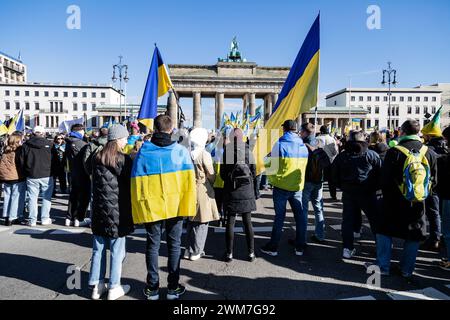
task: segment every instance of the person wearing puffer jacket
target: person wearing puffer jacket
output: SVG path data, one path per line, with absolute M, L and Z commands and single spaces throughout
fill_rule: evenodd
M 117 124 L 111 127 L 108 134 L 108 142 L 102 150 L 98 152 L 95 158 L 93 169 L 93 198 L 92 213 L 93 253 L 89 281 L 89 285 L 93 286 L 92 299 L 97 300 L 108 290 L 108 300 L 115 300 L 127 294 L 131 289 L 129 285 L 120 285 L 122 265 L 126 252 L 125 246 L 127 235 L 131 234 L 134 230 L 131 208 L 131 199 L 130 182 L 132 163 L 131 159 L 128 155 L 124 155 L 122 151 L 127 142 L 128 132 L 126 128 Z M 111 255 L 109 285 L 105 284 L 106 268 L 106 247 L 110 248 Z
M 189 218 L 187 228 L 187 243 L 184 258 L 193 261 L 200 259 L 204 254 L 204 249 L 208 233 L 208 228 L 209 222 L 216 221 L 220 219 L 219 213 L 216 204 L 214 191 L 213 187 L 215 179 L 215 174 L 211 154 L 205 150 L 206 143 L 208 139 L 208 133 L 206 129 L 200 128 L 196 128 L 190 132 L 191 154 L 195 169 L 197 197 L 197 213 L 195 217 Z

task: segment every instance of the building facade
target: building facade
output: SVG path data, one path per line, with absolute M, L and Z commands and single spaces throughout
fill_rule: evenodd
M 19 59 L 14 58 L 4 53 L 0 52 L 0 83 L 14 84 L 21 83 L 25 83 L 27 80 L 27 68 L 25 64 Z
M 433 85 L 425 86 L 419 86 L 416 88 L 421 89 L 425 89 L 440 90 L 442 91 L 441 98 L 441 104 L 443 107 L 441 120 L 441 124 L 442 128 L 444 128 L 450 125 L 450 83 L 438 83 Z
M 331 94 L 326 97 L 326 107 L 345 106 L 350 109 L 348 114 L 351 114 L 352 108 L 364 109 L 368 111 L 365 123 L 360 127 L 369 129 L 376 128 L 383 130 L 389 128 L 399 128 L 403 122 L 409 119 L 415 119 L 423 126 L 431 116 L 438 110 L 441 105 L 441 100 L 442 90 L 438 88 L 408 88 L 404 89 L 396 88 L 391 89 L 391 94 L 390 111 L 389 108 L 389 93 L 387 89 L 373 88 L 346 88 Z M 389 126 L 389 117 L 391 122 Z
M 86 126 L 96 128 L 102 125 L 102 121 L 99 117 L 97 108 L 106 105 L 113 105 L 120 106 L 124 99 L 121 95 L 118 90 L 109 85 L 89 85 L 26 83 L 20 84 L 0 83 L 0 120 L 4 121 L 14 117 L 22 108 L 24 116 L 25 125 L 32 128 L 37 125 L 44 126 L 48 132 L 57 132 L 59 126 L 63 121 L 77 119 L 84 117 L 86 120 Z M 105 117 L 109 115 L 104 114 Z

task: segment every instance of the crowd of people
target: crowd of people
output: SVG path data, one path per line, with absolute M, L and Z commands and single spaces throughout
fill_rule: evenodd
M 396 274 L 411 280 L 420 245 L 429 250 L 446 249 L 439 267 L 450 271 L 450 162 L 449 153 L 450 129 L 421 128 L 416 120 L 408 120 L 394 133 L 351 131 L 344 137 L 332 136 L 326 126 L 321 126 L 318 135 L 314 124 L 304 123 L 299 129 L 295 120 L 286 120 L 283 125 L 283 133 L 265 159 L 265 172 L 261 174 L 256 164 L 251 141 L 241 129 L 237 128 L 213 135 L 201 127 L 185 131 L 174 129 L 169 116 L 161 115 L 154 120 L 154 133 L 140 134 L 138 125 L 132 124 L 129 129 L 119 124 L 100 129 L 97 136 L 87 138 L 83 125 L 74 125 L 69 133 L 55 135 L 53 142 L 46 137 L 44 128 L 37 126 L 30 137 L 17 132 L 1 140 L 0 181 L 3 186 L 3 214 L 5 225 L 24 224 L 34 228 L 38 221 L 38 199 L 42 198 L 40 225 L 51 225 L 53 221 L 50 216 L 51 202 L 59 182 L 59 193 L 70 194 L 65 226 L 82 227 L 91 226 L 93 237 L 93 249 L 89 281 L 93 299 L 98 299 L 107 293 L 110 300 L 118 299 L 130 291 L 130 286 L 121 283 L 122 264 L 126 253 L 126 236 L 132 234 L 136 225 L 144 225 L 147 235 L 146 260 L 147 274 L 145 298 L 158 301 L 160 284 L 158 261 L 163 229 L 166 235 L 168 251 L 168 299 L 178 299 L 186 290 L 180 283 L 180 257 L 194 262 L 204 256 L 210 223 L 215 221 L 226 227 L 224 261 L 232 263 L 234 251 L 234 227 L 238 216 L 242 218 L 246 238 L 248 262 L 253 262 L 257 257 L 251 218 L 262 190 L 273 189 L 274 219 L 270 241 L 259 249 L 261 253 L 274 257 L 278 255 L 287 208 L 289 202 L 295 221 L 295 239 L 288 239 L 295 255 L 303 256 L 308 249 L 308 242 L 326 243 L 324 209 L 324 184 L 328 185 L 332 201 L 337 201 L 337 189 L 342 190 L 342 257 L 349 260 L 356 255 L 354 240 L 360 236 L 363 223 L 362 212 L 367 216 L 376 245 L 376 263 L 382 275 Z M 405 240 L 400 266 L 390 266 L 393 237 Z M 309 202 L 314 209 L 315 231 L 311 238 L 307 237 Z M 107 248 L 111 251 L 109 283 L 105 283 Z M 183 244 L 186 251 L 182 254 L 183 225 L 188 230 Z

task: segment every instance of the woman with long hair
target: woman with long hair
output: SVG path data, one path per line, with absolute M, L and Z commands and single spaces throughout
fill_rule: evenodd
M 122 153 L 123 148 L 127 145 L 128 132 L 126 128 L 116 123 L 109 129 L 108 142 L 95 158 L 93 170 L 93 191 L 92 214 L 93 251 L 90 273 L 89 285 L 93 286 L 92 299 L 97 300 L 108 291 L 108 300 L 115 300 L 127 294 L 131 289 L 129 285 L 121 285 L 121 279 L 122 263 L 125 257 L 126 251 L 125 247 L 126 237 L 134 231 L 131 209 L 131 199 L 130 182 L 132 162 L 130 157 Z M 111 253 L 109 285 L 105 284 L 106 266 L 106 250 L 108 246 Z
M 20 154 L 23 138 L 20 133 L 14 133 L 8 137 L 4 150 L 0 160 L 0 180 L 3 184 L 4 188 L 3 217 L 6 218 L 5 225 L 8 226 L 19 222 L 18 218 L 22 218 L 24 209 L 26 186 L 25 178 L 22 173 L 22 169 L 19 164 L 18 159 L 18 155 Z

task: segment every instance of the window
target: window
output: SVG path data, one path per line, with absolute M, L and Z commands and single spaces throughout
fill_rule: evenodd
M 39 97 L 39 91 L 35 91 L 35 94 L 34 92 L 35 97 Z
M 93 117 L 91 120 L 91 126 L 93 127 L 97 127 L 97 117 Z
M 371 128 L 371 121 L 369 118 L 367 121 L 367 128 Z
M 5 103 L 5 110 L 10 110 L 10 103 L 11 102 L 7 101 Z
M 9 90 L 5 90 L 5 96 L 10 96 L 10 91 Z
M 83 98 L 87 98 L 87 92 L 83 92 L 82 95 Z
M 396 102 L 396 97 L 394 96 L 391 98 L 392 102 Z
M 379 120 L 377 119 L 375 119 L 375 127 L 379 127 Z
M 376 96 L 375 99 L 376 102 L 379 102 L 380 101 L 380 97 L 378 96 Z
M 73 111 L 78 111 L 78 104 L 77 103 L 73 103 Z
M 371 102 L 372 101 L 372 97 L 370 96 L 368 96 L 367 99 L 368 102 Z
M 411 106 L 407 106 L 407 114 L 411 114 L 412 112 L 412 107 Z
M 87 111 L 87 104 L 85 103 L 82 104 L 83 111 Z
M 412 97 L 408 97 L 408 102 L 412 102 Z
M 336 106 L 337 105 L 337 101 L 335 100 L 334 102 L 334 106 Z
M 60 111 L 61 113 L 64 112 L 63 109 L 63 102 L 60 102 Z
M 28 97 L 29 97 L 30 93 L 29 91 L 25 91 L 25 96 Z
M 379 114 L 379 106 L 375 106 L 375 114 Z
M 20 91 L 15 91 L 15 96 L 20 96 Z
M 416 114 L 420 114 L 420 107 L 418 106 L 416 106 Z
M 420 102 L 420 97 L 416 97 L 416 102 Z
M 20 110 L 20 102 L 16 102 L 15 104 L 15 108 L 16 110 Z
M 429 98 L 428 97 L 424 97 L 424 102 L 428 102 L 429 100 Z
M 91 96 L 92 94 L 92 98 L 96 98 L 96 92 L 92 92 Z
M 363 102 L 364 100 L 363 96 L 360 96 L 359 99 L 360 102 Z
M 400 102 L 404 102 L 404 97 L 402 97 L 404 96 L 400 97 Z
M 50 112 L 53 113 L 54 111 L 54 107 L 53 102 L 50 102 Z
M 432 97 L 432 102 L 436 102 L 437 100 L 437 98 L 436 97 Z
M 63 94 L 66 99 L 68 96 L 68 92 L 64 92 Z
M 74 98 L 78 97 L 78 96 L 77 92 L 73 92 L 73 96 Z
M 56 90 L 54 93 L 54 97 L 58 97 L 59 95 L 59 94 Z
M 95 111 L 96 109 L 96 103 L 92 103 L 92 111 Z
M 367 106 L 367 110 L 370 114 L 372 110 L 373 109 L 369 106 Z
M 101 98 L 106 98 L 106 93 L 104 92 L 101 93 Z
M 356 101 L 356 97 L 354 96 L 352 96 L 351 99 L 352 102 L 355 102 Z
M 389 101 L 388 100 L 388 97 L 386 95 L 383 100 L 385 102 Z
M 35 110 L 40 110 L 40 104 L 37 102 L 35 102 Z
M 49 97 L 49 92 L 47 91 L 45 91 L 44 94 L 45 97 Z
M 30 103 L 29 102 L 25 102 L 25 110 L 30 110 Z
M 426 106 L 424 106 L 424 114 L 428 113 L 428 107 Z
M 396 116 L 399 116 L 399 108 L 397 105 L 396 110 Z

